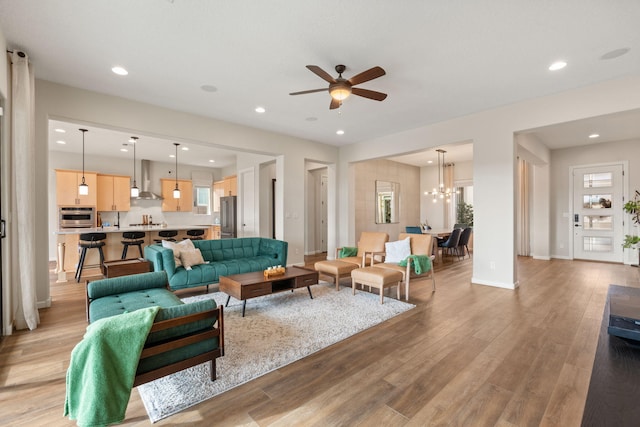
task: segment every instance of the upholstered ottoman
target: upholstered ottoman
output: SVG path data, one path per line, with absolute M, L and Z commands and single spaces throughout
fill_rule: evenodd
M 315 270 L 326 275 L 332 276 L 335 282 L 336 290 L 339 290 L 339 279 L 346 277 L 350 277 L 352 271 L 360 266 L 352 262 L 348 262 L 337 260 L 325 260 L 323 261 L 319 261 L 314 264 Z
M 372 266 L 368 266 L 370 267 L 358 268 L 351 271 L 352 285 L 352 289 L 354 296 L 356 291 L 356 286 L 358 283 L 364 285 L 374 287 L 380 289 L 380 303 L 383 304 L 384 292 L 384 288 L 396 286 L 397 288 L 397 299 L 400 300 L 400 284 L 403 279 L 403 275 L 401 272 L 389 269 Z

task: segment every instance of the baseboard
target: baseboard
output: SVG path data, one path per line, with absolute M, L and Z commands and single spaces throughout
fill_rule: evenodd
M 50 308 L 51 306 L 51 296 L 44 301 L 38 301 L 37 303 L 37 307 L 38 309 L 45 308 Z
M 536 260 L 541 260 L 550 261 L 551 259 L 551 257 L 547 256 L 539 256 L 533 255 L 532 258 Z
M 480 279 L 477 279 L 472 277 L 471 281 L 473 285 L 474 284 L 489 286 L 507 289 L 514 290 L 519 287 L 519 283 L 517 280 L 514 284 L 508 283 L 492 282 Z
M 553 255 L 552 253 L 551 258 L 556 259 L 573 260 L 573 258 L 568 256 Z

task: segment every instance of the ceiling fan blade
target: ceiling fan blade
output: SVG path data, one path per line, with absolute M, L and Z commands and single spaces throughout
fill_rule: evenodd
M 326 81 L 330 83 L 335 83 L 336 81 L 332 76 L 318 66 L 314 65 L 307 65 L 306 67 L 311 71 Z
M 352 88 L 352 94 L 353 94 L 364 97 L 370 99 L 379 101 L 383 101 L 387 96 L 387 94 L 375 91 L 359 88 Z
M 317 89 L 302 91 L 291 93 L 289 94 L 292 95 L 297 95 L 313 93 L 319 92 L 328 91 L 328 88 L 324 88 L 322 89 Z
M 363 83 L 385 75 L 387 73 L 381 67 L 377 66 L 356 75 L 348 80 L 351 85 L 355 85 Z
M 332 98 L 331 101 L 330 106 L 330 110 L 338 108 L 341 106 L 341 101 L 337 100 Z

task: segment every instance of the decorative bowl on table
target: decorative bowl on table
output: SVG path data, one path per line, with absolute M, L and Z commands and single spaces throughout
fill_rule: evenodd
M 265 270 L 264 271 L 264 277 L 268 278 L 269 277 L 281 275 L 285 274 L 285 269 L 286 268 L 279 265 L 278 266 L 270 267 Z

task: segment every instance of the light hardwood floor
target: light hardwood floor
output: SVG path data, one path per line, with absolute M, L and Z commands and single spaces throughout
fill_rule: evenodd
M 520 288 L 515 291 L 470 284 L 471 260 L 455 261 L 436 268 L 437 291 L 432 294 L 430 280 L 413 281 L 410 300 L 416 308 L 293 364 L 289 365 L 162 421 L 156 425 L 228 425 L 407 426 L 422 425 L 579 426 L 586 396 L 608 284 L 613 283 L 640 288 L 638 269 L 620 265 L 559 260 L 545 261 L 522 258 L 518 260 Z M 25 426 L 68 426 L 76 424 L 62 417 L 65 388 L 65 374 L 73 346 L 82 338 L 86 325 L 84 307 L 84 284 L 57 285 L 51 281 L 52 308 L 41 310 L 41 326 L 33 332 L 22 331 L 3 339 L 0 348 L 0 425 Z M 138 394 L 134 389 L 124 425 L 151 425 Z

